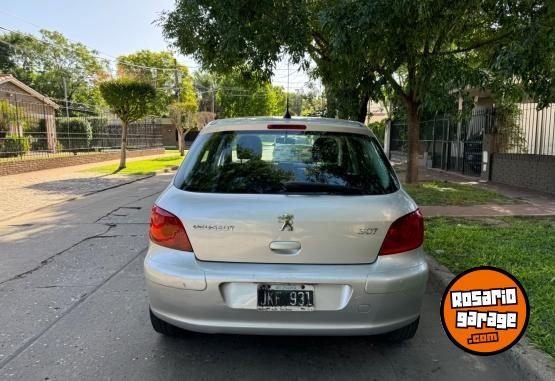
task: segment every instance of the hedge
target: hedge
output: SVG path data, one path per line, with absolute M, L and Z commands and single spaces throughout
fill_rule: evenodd
M 93 129 L 90 122 L 86 119 L 77 117 L 65 117 L 61 118 L 56 118 L 56 128 L 58 140 L 61 141 L 66 150 L 83 149 L 87 149 L 90 147 L 93 136 Z
M 30 143 L 28 137 L 22 137 L 11 135 L 7 135 L 4 139 L 0 140 L 0 157 L 11 157 L 20 155 L 29 152 L 30 148 Z

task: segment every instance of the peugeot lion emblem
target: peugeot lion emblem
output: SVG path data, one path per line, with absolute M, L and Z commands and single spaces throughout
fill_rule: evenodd
M 282 223 L 281 231 L 293 231 L 293 224 L 294 216 L 291 214 L 284 214 L 280 216 L 279 215 L 278 220 L 281 224 Z

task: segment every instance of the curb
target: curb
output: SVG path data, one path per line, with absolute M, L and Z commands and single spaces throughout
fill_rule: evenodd
M 515 370 L 524 374 L 526 380 L 550 381 L 555 379 L 555 361 L 547 354 L 535 348 L 530 344 L 525 335 L 519 342 L 510 349 L 504 353 L 508 358 L 511 367 Z M 430 283 L 434 290 L 443 293 L 451 281 L 455 276 L 449 269 L 442 265 L 434 258 L 427 254 L 427 259 L 430 271 Z

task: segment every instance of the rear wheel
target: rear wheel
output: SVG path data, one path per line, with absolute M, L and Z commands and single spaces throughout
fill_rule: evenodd
M 169 336 L 177 336 L 183 333 L 183 330 L 162 320 L 155 315 L 153 313 L 151 309 L 149 309 L 150 315 L 150 319 L 153 329 L 157 332 L 164 335 Z
M 415 321 L 406 326 L 391 332 L 387 334 L 388 339 L 394 342 L 401 342 L 412 338 L 415 336 L 419 323 L 419 316 Z

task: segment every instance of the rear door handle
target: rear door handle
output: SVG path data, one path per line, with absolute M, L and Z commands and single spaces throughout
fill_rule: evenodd
M 297 241 L 272 241 L 269 246 L 271 250 L 281 254 L 293 254 L 299 251 L 301 247 L 301 243 Z

